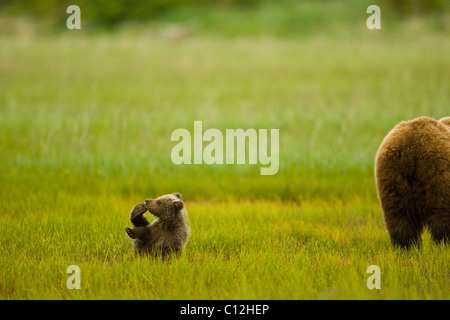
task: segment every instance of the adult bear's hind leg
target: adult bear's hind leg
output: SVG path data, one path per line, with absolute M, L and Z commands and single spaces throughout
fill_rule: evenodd
M 387 229 L 393 246 L 399 248 L 404 248 L 408 249 L 414 246 L 421 246 L 421 235 L 423 230 L 423 226 L 418 224 L 411 221 L 406 217 L 402 217 L 396 218 L 390 217 L 385 220 Z
M 446 212 L 446 211 L 431 214 L 427 224 L 432 236 L 432 239 L 437 243 L 444 241 L 444 243 L 450 243 L 450 211 Z

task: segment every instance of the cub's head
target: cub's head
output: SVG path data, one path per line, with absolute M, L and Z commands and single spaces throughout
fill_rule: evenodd
M 162 219 L 170 219 L 176 217 L 180 210 L 184 209 L 184 203 L 182 199 L 182 195 L 177 192 L 176 193 L 164 195 L 156 199 L 146 199 L 145 204 L 148 211 L 155 216 Z

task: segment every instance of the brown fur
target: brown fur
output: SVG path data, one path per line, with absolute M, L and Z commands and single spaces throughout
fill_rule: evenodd
M 384 219 L 392 244 L 395 246 L 408 248 L 413 245 L 420 245 L 423 228 L 427 226 L 435 242 L 448 241 L 450 236 L 450 118 L 444 118 L 439 121 L 426 117 L 422 117 L 409 121 L 401 122 L 386 136 L 377 153 L 375 167 L 375 174 L 379 200 L 384 214 Z
M 450 117 L 445 117 L 447 118 L 443 118 L 438 121 L 448 126 L 450 126 Z
M 159 255 L 160 253 L 164 259 L 172 254 L 178 254 L 182 252 L 187 242 L 190 233 L 190 229 L 186 210 L 180 193 L 175 193 L 162 196 L 156 199 L 146 199 L 144 203 L 138 204 L 132 211 L 130 215 L 130 219 L 134 226 L 131 230 L 128 226 L 125 230 L 130 237 L 134 240 L 134 244 L 136 251 L 142 254 Z M 144 215 L 147 210 L 157 218 L 151 224 Z

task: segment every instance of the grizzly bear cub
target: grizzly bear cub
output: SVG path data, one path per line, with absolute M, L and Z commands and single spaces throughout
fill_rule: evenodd
M 414 245 L 420 246 L 422 233 L 424 226 L 428 228 L 435 242 L 448 241 L 450 236 L 450 118 L 444 118 L 439 121 L 426 117 L 421 117 L 413 120 L 401 122 L 386 136 L 379 149 L 376 156 L 375 170 L 376 182 L 379 200 L 384 214 L 384 221 L 392 243 L 396 247 L 403 247 L 408 248 Z
M 134 246 L 137 252 L 156 256 L 160 255 L 165 258 L 173 254 L 176 255 L 181 253 L 187 242 L 190 233 L 190 229 L 184 202 L 180 193 L 175 193 L 164 195 L 156 199 L 146 199 L 144 203 L 139 204 L 135 206 L 130 215 L 130 220 L 134 226 L 131 230 L 128 226 L 125 230 L 130 237 L 134 239 Z M 147 210 L 157 218 L 151 224 L 144 215 Z

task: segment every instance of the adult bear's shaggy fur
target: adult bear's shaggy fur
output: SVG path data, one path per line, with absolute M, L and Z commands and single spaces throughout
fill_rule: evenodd
M 145 203 L 139 204 L 133 209 L 130 215 L 130 219 L 134 226 L 132 229 L 128 228 L 124 229 L 127 233 L 134 241 L 135 249 L 140 253 L 156 255 L 162 254 L 163 259 L 172 254 L 181 253 L 189 237 L 190 231 L 187 215 L 182 197 L 180 193 L 175 193 L 162 196 L 156 199 L 146 199 Z M 147 210 L 158 219 L 150 223 L 144 215 Z
M 376 156 L 375 173 L 379 200 L 384 214 L 384 219 L 392 244 L 395 246 L 408 248 L 413 245 L 420 245 L 422 230 L 427 226 L 435 242 L 448 241 L 450 236 L 450 118 L 444 118 L 439 121 L 426 117 L 421 117 L 416 119 L 399 123 L 386 137 L 382 143 Z

